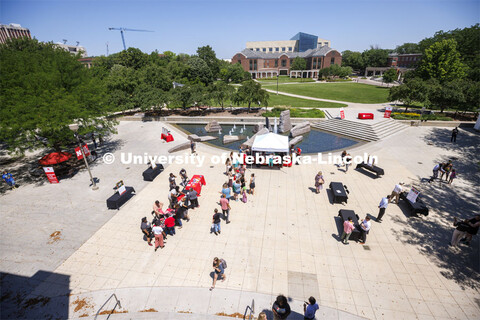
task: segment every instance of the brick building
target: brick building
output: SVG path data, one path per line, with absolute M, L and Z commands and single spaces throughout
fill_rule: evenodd
M 240 63 L 244 70 L 250 72 L 253 78 L 258 78 L 273 77 L 279 75 L 288 75 L 291 77 L 299 77 L 318 78 L 318 74 L 319 70 L 326 68 L 333 64 L 341 65 L 342 59 L 341 53 L 327 46 L 323 46 L 315 49 L 309 49 L 303 52 L 269 52 L 257 51 L 246 49 L 234 55 L 232 59 L 232 63 Z M 306 70 L 290 70 L 290 67 L 296 57 L 300 57 L 306 60 Z

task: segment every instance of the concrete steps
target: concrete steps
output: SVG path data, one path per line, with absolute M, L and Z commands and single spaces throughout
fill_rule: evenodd
M 341 135 L 352 138 L 368 142 L 375 141 L 385 138 L 393 134 L 400 132 L 408 127 L 408 126 L 400 122 L 397 122 L 392 119 L 387 119 L 370 123 L 344 119 L 332 118 L 325 121 L 311 123 L 313 127 L 319 130 Z

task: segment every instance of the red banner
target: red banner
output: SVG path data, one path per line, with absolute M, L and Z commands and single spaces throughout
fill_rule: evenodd
M 76 147 L 75 150 L 76 155 L 78 160 L 84 159 L 82 153 L 80 149 L 80 147 Z M 85 144 L 83 147 L 83 152 L 87 158 L 90 154 L 90 152 L 88 146 Z
M 341 119 L 345 119 L 345 115 L 343 107 L 342 109 L 341 107 L 340 114 Z
M 54 184 L 55 183 L 59 183 L 59 182 L 54 171 L 53 167 L 44 167 L 43 169 L 45 172 L 50 183 Z
M 392 111 L 392 107 L 386 107 L 385 109 L 384 118 L 390 118 Z

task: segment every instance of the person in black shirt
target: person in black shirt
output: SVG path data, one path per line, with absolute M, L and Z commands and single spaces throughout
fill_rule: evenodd
M 288 319 L 286 318 L 291 314 L 291 310 L 286 297 L 282 295 L 278 295 L 272 307 L 273 314 L 274 316 L 274 320 Z
M 456 142 L 456 138 L 458 133 L 458 129 L 456 126 L 452 131 L 451 142 Z
M 221 223 L 221 215 L 218 211 L 218 209 L 215 209 L 214 212 L 214 214 L 212 218 L 213 228 L 213 230 L 216 236 L 217 235 L 221 233 L 220 221 Z

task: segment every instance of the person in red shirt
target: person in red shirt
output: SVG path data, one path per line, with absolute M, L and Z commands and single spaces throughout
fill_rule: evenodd
M 353 231 L 354 227 L 353 221 L 351 217 L 348 217 L 347 221 L 346 219 L 343 225 L 344 229 L 341 238 L 342 243 L 346 244 L 350 244 L 348 242 L 350 236 Z
M 229 212 L 231 208 L 229 204 L 229 202 L 227 198 L 226 200 L 226 196 L 223 192 L 220 201 L 220 203 L 222 210 L 223 215 L 225 220 L 226 220 L 226 224 L 228 224 L 230 223 L 229 216 Z
M 165 220 L 165 232 L 169 235 L 175 235 L 175 219 L 174 217 L 170 215 Z

